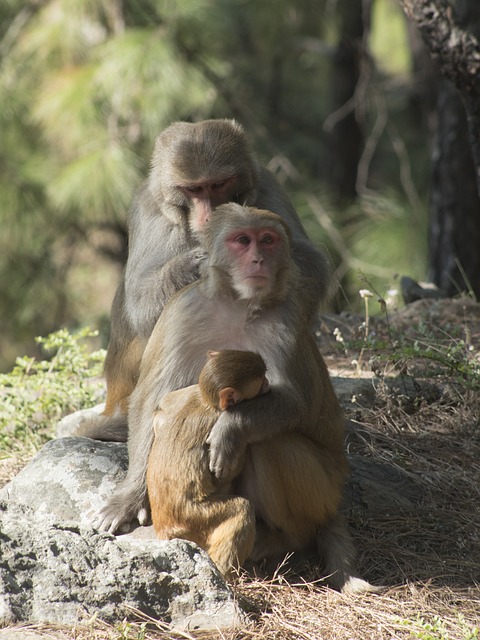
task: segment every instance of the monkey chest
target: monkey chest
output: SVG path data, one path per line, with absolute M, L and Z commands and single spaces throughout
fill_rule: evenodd
M 258 317 L 250 318 L 246 312 L 233 309 L 223 309 L 220 307 L 215 314 L 211 316 L 208 323 L 209 327 L 206 344 L 207 348 L 216 350 L 227 349 L 233 349 L 250 350 L 259 352 L 264 351 L 260 346 L 267 347 L 271 339 L 273 328 L 268 318 L 264 316 L 261 320 Z

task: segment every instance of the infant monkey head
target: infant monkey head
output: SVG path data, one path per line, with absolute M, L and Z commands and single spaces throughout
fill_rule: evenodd
M 199 381 L 200 391 L 205 404 L 213 408 L 223 411 L 234 406 L 243 400 L 252 399 L 267 392 L 270 388 L 266 375 L 266 366 L 262 357 L 257 353 L 248 351 L 230 350 L 208 351 L 208 360 L 200 374 Z

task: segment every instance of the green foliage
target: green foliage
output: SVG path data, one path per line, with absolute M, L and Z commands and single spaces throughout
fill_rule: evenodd
M 480 363 L 472 345 L 462 338 L 457 338 L 445 340 L 440 340 L 434 334 L 431 329 L 422 323 L 418 323 L 416 329 L 419 335 L 409 343 L 405 343 L 392 354 L 390 358 L 393 362 L 401 363 L 410 360 L 421 360 L 427 363 L 426 366 L 434 376 L 443 378 L 451 377 L 461 383 L 464 388 L 480 391 Z
M 9 452 L 24 448 L 28 445 L 36 450 L 53 435 L 52 430 L 58 420 L 64 415 L 81 408 L 87 408 L 98 403 L 104 385 L 100 378 L 105 352 L 101 350 L 89 353 L 88 340 L 98 334 L 86 328 L 72 335 L 65 328 L 46 337 L 39 337 L 35 339 L 46 351 L 55 352 L 50 360 L 38 360 L 27 357 L 18 357 L 14 368 L 10 373 L 0 375 L 0 451 Z
M 208 117 L 216 95 L 209 80 L 192 64 L 187 63 L 178 34 L 183 31 L 206 36 L 209 30 L 200 27 L 210 2 L 163 0 L 119 3 L 111 0 L 54 0 L 27 4 L 13 1 L 0 6 L 0 100 L 4 106 L 0 113 L 0 221 L 3 227 L 0 242 L 0 322 L 3 332 L 0 349 L 9 359 L 24 338 L 72 322 L 72 296 L 68 288 L 68 271 L 76 267 L 76 250 L 95 231 L 109 229 L 120 235 L 126 224 L 126 213 L 135 190 L 147 168 L 155 136 L 172 120 Z
M 335 335 L 340 347 L 346 352 L 351 351 L 360 353 L 355 362 L 359 369 L 364 365 L 367 352 L 371 363 L 375 362 L 375 369 L 381 362 L 394 364 L 398 371 L 424 377 L 448 379 L 458 382 L 464 390 L 480 391 L 480 361 L 478 355 L 478 349 L 472 342 L 469 330 L 459 325 L 447 329 L 422 319 L 412 323 L 407 331 L 396 331 L 390 326 L 386 300 L 382 296 L 367 289 L 360 289 L 359 294 L 364 306 L 364 321 L 359 329 L 359 338 L 346 341 L 340 331 L 336 330 Z M 378 316 L 386 319 L 386 331 L 380 336 L 370 330 L 374 298 L 379 306 Z M 368 285 L 375 290 L 371 281 L 364 278 Z
M 388 72 L 406 75 L 410 70 L 410 58 L 408 44 L 408 35 L 406 22 L 399 4 L 390 0 L 377 0 L 373 4 L 370 46 L 379 66 Z
M 421 640 L 451 640 L 454 638 L 464 640 L 476 640 L 479 636 L 479 630 L 478 626 L 472 627 L 466 624 L 462 616 L 458 614 L 458 624 L 461 635 L 455 633 L 455 637 L 449 632 L 446 623 L 438 616 L 434 616 L 430 622 L 419 615 L 415 620 L 403 620 L 399 623 L 410 629 L 412 636 Z
M 87 243 L 94 248 L 97 272 L 105 263 L 105 255 L 123 260 L 127 211 L 135 190 L 147 171 L 155 136 L 172 121 L 222 117 L 238 117 L 252 135 L 261 160 L 271 164 L 288 189 L 313 239 L 332 244 L 302 194 L 318 193 L 328 202 L 332 176 L 328 133 L 322 124 L 342 105 L 334 104 L 337 78 L 332 76 L 332 65 L 342 38 L 341 23 L 354 14 L 348 4 L 313 0 L 142 0 L 48 0 L 28 3 L 10 0 L 0 4 L 0 171 L 0 300 L 0 350 L 6 367 L 34 333 L 45 334 L 60 326 L 90 323 L 92 319 L 78 318 L 69 273 L 82 267 Z M 404 270 L 414 276 L 423 275 L 425 210 L 407 205 L 405 178 L 399 179 L 399 161 L 386 132 L 375 149 L 367 171 L 369 192 L 355 209 L 334 211 L 331 218 L 353 256 L 375 269 Z M 354 110 L 368 140 L 378 114 L 377 94 L 382 96 L 390 132 L 401 121 L 409 140 L 401 172 L 411 163 L 409 193 L 427 156 L 422 124 L 411 118 L 409 89 L 390 82 L 386 74 L 401 72 L 411 57 L 404 40 L 405 26 L 399 11 L 392 16 L 385 0 L 375 10 L 373 28 L 374 55 L 385 50 L 394 66 L 369 73 Z M 99 234 L 114 234 L 105 241 Z M 115 282 L 107 293 L 112 299 Z
M 408 274 L 414 278 L 421 279 L 426 269 L 426 233 L 424 212 L 415 210 L 405 201 L 392 192 L 385 194 L 378 192 L 363 196 L 344 216 L 345 231 L 344 236 L 354 258 L 363 263 L 365 273 L 370 268 L 369 276 L 375 288 L 380 288 L 386 280 L 392 283 L 396 274 Z M 352 298 L 358 288 L 356 283 L 352 281 L 348 293 Z
M 138 160 L 128 149 L 108 140 L 97 139 L 94 144 L 84 148 L 84 152 L 82 156 L 76 158 L 60 169 L 50 182 L 47 190 L 52 204 L 60 210 L 73 212 L 82 211 L 84 222 L 90 221 L 95 222 L 98 211 L 110 212 L 110 217 L 114 218 L 117 212 L 125 211 L 128 207 L 135 184 L 139 181 L 138 166 Z M 90 185 L 90 189 L 85 189 L 86 184 Z
M 125 618 L 125 620 L 115 626 L 115 632 L 119 635 L 116 635 L 115 640 L 145 640 L 146 634 L 147 623 L 142 623 L 140 624 L 128 622 Z

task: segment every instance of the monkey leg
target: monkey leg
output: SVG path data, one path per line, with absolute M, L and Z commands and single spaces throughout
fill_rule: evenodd
M 127 317 L 125 307 L 125 283 L 123 278 L 117 290 L 112 304 L 111 317 L 111 329 L 104 369 L 107 388 L 107 394 L 104 415 L 111 416 L 121 413 L 126 414 L 128 410 L 128 399 L 137 383 L 141 361 L 147 340 L 136 335 Z
M 216 507 L 223 507 L 220 512 L 220 521 L 211 530 L 208 538 L 206 550 L 227 580 L 232 580 L 236 571 L 241 567 L 252 551 L 255 539 L 255 517 L 253 508 L 248 500 L 238 497 L 232 497 L 219 502 Z
M 343 453 L 332 453 L 322 450 L 311 440 L 299 434 L 286 434 L 281 437 L 249 446 L 240 485 L 239 492 L 252 502 L 258 519 L 264 523 L 266 527 L 259 527 L 254 552 L 255 560 L 274 555 L 284 555 L 290 552 L 303 550 L 314 544 L 317 530 L 335 517 L 340 503 L 345 473 Z
M 128 411 L 128 400 L 136 385 L 138 378 L 141 361 L 146 343 L 138 337 L 133 337 L 128 343 L 114 344 L 107 352 L 107 356 L 105 362 L 105 375 L 107 387 L 106 405 L 104 412 L 105 415 L 112 416 L 120 411 L 125 415 Z
M 96 414 L 90 411 L 87 416 L 84 412 L 79 412 L 78 419 L 73 421 L 70 432 L 72 435 L 88 437 L 93 439 L 107 441 L 126 442 L 128 438 L 128 400 L 136 385 L 141 361 L 146 341 L 135 335 L 126 316 L 124 306 L 124 282 L 122 281 L 117 290 L 112 306 L 111 334 L 104 369 L 107 389 L 105 407 L 102 413 Z
M 105 407 L 102 413 L 81 421 L 75 429 L 72 435 L 88 437 L 96 440 L 120 442 L 128 442 L 128 400 L 135 387 L 141 359 L 141 353 L 137 338 L 127 348 L 125 352 L 117 354 L 117 358 L 114 362 L 111 355 L 107 354 L 107 358 L 105 362 L 105 373 L 107 388 Z
M 325 574 L 328 578 L 329 585 L 347 594 L 378 593 L 384 590 L 384 586 L 375 586 L 359 577 L 355 570 L 354 561 L 356 553 L 346 520 L 340 513 L 334 518 L 319 529 L 316 534 L 317 550 L 323 561 Z
M 235 572 L 245 561 L 253 549 L 255 537 L 255 517 L 253 508 L 247 499 L 236 496 L 213 496 L 202 502 L 186 501 L 181 504 L 171 504 L 167 506 L 168 513 L 161 513 L 162 505 L 155 511 L 154 524 L 158 536 L 163 539 L 181 538 L 194 542 L 205 550 L 227 580 L 231 580 L 234 576 Z
M 287 435 L 273 441 L 251 445 L 247 451 L 247 460 L 243 473 L 244 495 L 250 496 L 257 515 L 263 522 L 257 523 L 257 534 L 254 549 L 250 557 L 254 561 L 272 558 L 280 562 L 289 552 L 315 549 L 323 562 L 323 569 L 331 586 L 345 593 L 353 594 L 382 591 L 382 587 L 377 587 L 358 577 L 354 567 L 355 549 L 344 517 L 338 512 L 346 471 L 346 461 L 342 452 L 321 451 L 313 442 L 297 434 Z
M 101 414 L 91 417 L 90 419 L 84 420 L 75 428 L 73 435 L 87 437 L 96 440 L 116 442 L 127 442 L 128 436 L 128 423 L 126 414 L 119 413 L 118 415 L 108 416 Z

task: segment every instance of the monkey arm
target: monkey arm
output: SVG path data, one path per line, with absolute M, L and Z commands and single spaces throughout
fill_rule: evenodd
M 213 427 L 207 440 L 210 447 L 210 470 L 220 479 L 230 478 L 234 469 L 238 467 L 239 460 L 243 455 L 248 444 L 273 438 L 279 434 L 291 431 L 301 430 L 303 425 L 308 424 L 307 413 L 307 403 L 296 391 L 291 385 L 284 384 L 271 387 L 270 393 L 252 400 L 244 401 L 231 410 L 223 412 Z
M 149 337 L 166 303 L 181 289 L 198 279 L 201 262 L 205 259 L 206 253 L 201 249 L 197 248 L 177 256 L 162 264 L 149 264 L 143 269 L 141 274 L 137 273 L 127 279 L 126 284 L 126 306 L 127 314 L 134 329 L 140 336 Z
M 174 224 L 164 215 L 153 199 L 149 190 L 145 188 L 139 192 L 138 201 L 130 213 L 129 226 L 129 254 L 125 274 L 125 306 L 127 316 L 136 334 L 146 338 L 150 335 L 166 303 L 179 290 L 198 279 L 200 265 L 206 257 L 206 252 L 197 245 L 197 240 L 179 224 Z
M 133 410 L 129 410 L 128 441 L 129 465 L 127 475 L 123 481 L 119 484 L 107 503 L 96 512 L 92 519 L 92 524 L 95 528 L 113 533 L 117 532 L 136 518 L 141 525 L 148 524 L 150 516 L 146 487 L 146 479 L 147 463 L 154 436 L 153 423 L 158 404 L 143 395 L 142 390 L 137 387 L 130 398 L 133 405 Z

